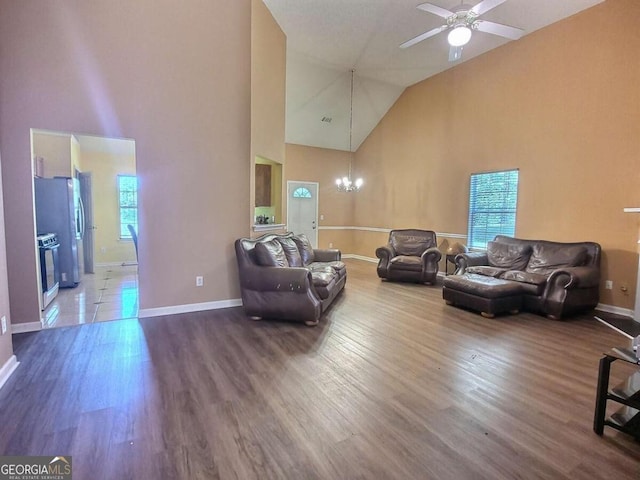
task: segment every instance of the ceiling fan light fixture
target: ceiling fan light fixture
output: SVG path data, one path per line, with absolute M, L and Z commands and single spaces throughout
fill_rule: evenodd
M 466 45 L 469 41 L 471 37 L 472 33 L 471 29 L 463 25 L 459 25 L 454 28 L 449 32 L 448 37 L 448 42 L 451 46 L 458 47 Z

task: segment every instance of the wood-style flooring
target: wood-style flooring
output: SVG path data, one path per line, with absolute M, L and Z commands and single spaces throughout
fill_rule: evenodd
M 47 330 L 14 336 L 15 351 L 21 364 L 0 392 L 0 455 L 71 455 L 76 479 L 454 479 L 640 479 L 640 443 L 607 427 L 602 438 L 592 431 L 598 362 L 603 352 L 616 345 L 627 345 L 629 340 L 587 315 L 561 323 L 528 313 L 486 319 L 475 313 L 444 305 L 440 287 L 382 282 L 376 277 L 374 264 L 349 259 L 347 288 L 317 326 L 246 319 L 240 308 L 136 320 L 126 320 Z M 613 364 L 613 382 L 625 379 L 633 366 Z

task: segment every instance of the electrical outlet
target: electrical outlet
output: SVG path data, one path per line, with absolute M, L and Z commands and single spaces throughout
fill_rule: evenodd
M 204 282 L 203 280 L 203 276 L 196 276 L 196 286 L 198 287 L 202 287 Z
M 107 248 L 103 246 L 100 250 L 101 254 L 105 254 L 107 250 Z
M 613 282 L 610 280 L 606 280 L 605 283 L 605 289 L 611 290 L 613 287 Z
M 3 335 L 6 333 L 7 329 L 7 323 L 6 316 L 2 316 L 0 322 L 1 320 L 1 335 Z
M 324 215 L 321 214 L 320 216 L 320 220 L 324 220 Z
M 329 244 L 329 248 L 333 248 L 333 244 L 331 241 Z

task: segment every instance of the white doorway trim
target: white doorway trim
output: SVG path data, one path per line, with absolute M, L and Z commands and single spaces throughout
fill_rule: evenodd
M 307 185 L 315 185 L 315 217 L 312 224 L 316 227 L 313 230 L 314 233 L 313 238 L 308 238 L 314 248 L 318 248 L 318 216 L 319 204 L 318 200 L 319 196 L 319 182 L 289 180 L 287 183 L 287 189 L 286 193 L 287 197 L 287 227 L 289 231 L 293 231 L 292 225 L 291 210 L 290 205 L 292 189 L 292 184 Z

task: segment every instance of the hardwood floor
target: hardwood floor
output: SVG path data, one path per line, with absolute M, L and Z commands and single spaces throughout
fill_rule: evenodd
M 489 318 L 445 305 L 439 287 L 379 282 L 374 264 L 348 259 L 349 279 L 344 292 L 315 328 L 289 323 L 247 320 L 240 308 L 137 320 L 125 320 L 49 330 L 14 336 L 15 350 L 21 364 L 0 392 L 0 455 L 72 455 L 75 479 L 215 479 L 346 479 L 640 479 L 640 443 L 607 427 L 602 438 L 592 432 L 598 362 L 603 352 L 628 340 L 587 315 L 562 323 L 530 314 Z M 613 365 L 612 381 L 621 381 L 632 370 L 619 362 Z

